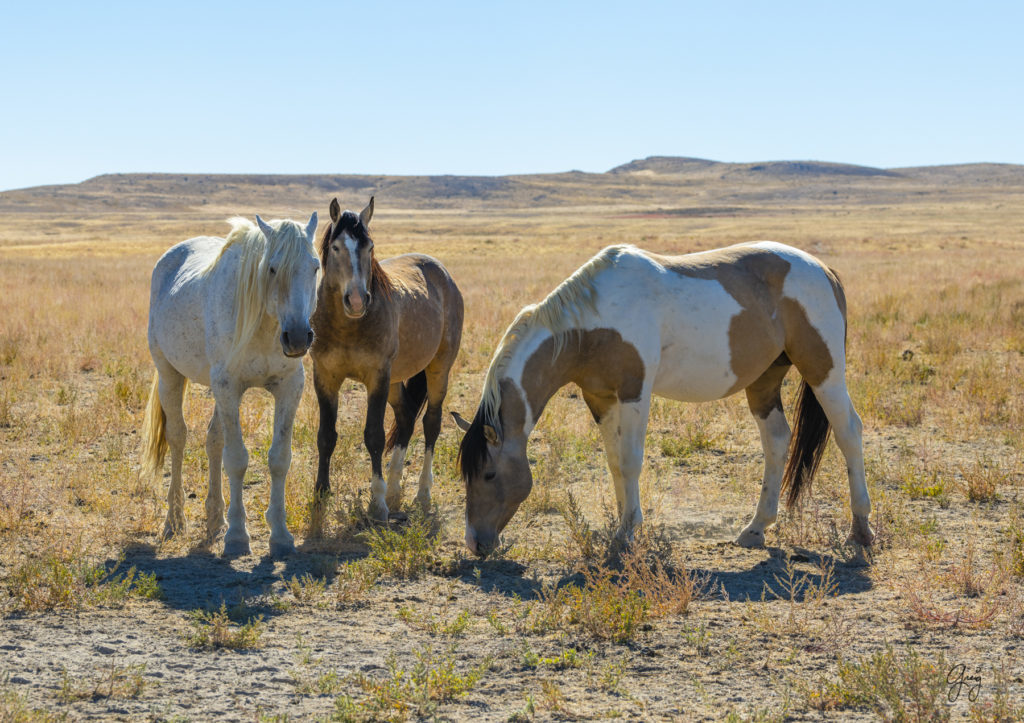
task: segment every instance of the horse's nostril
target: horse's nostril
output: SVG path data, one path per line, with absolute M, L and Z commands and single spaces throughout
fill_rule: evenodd
M 283 331 L 282 334 L 282 338 L 283 344 L 286 348 L 290 346 L 290 344 L 289 335 L 287 331 Z
M 307 333 L 307 345 L 311 345 L 313 343 L 314 335 L 313 331 L 310 329 Z

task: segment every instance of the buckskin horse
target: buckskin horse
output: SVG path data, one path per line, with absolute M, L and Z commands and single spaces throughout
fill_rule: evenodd
M 464 315 L 462 294 L 441 262 L 423 254 L 406 254 L 378 262 L 368 228 L 373 212 L 373 197 L 360 214 L 341 210 L 336 197 L 330 204 L 331 223 L 322 236 L 319 249 L 323 271 L 313 323 L 316 338 L 311 349 L 315 390 L 319 404 L 318 465 L 314 501 L 318 508 L 330 490 L 330 459 L 337 443 L 338 388 L 346 378 L 354 378 L 366 387 L 368 400 L 363 439 L 371 460 L 370 516 L 386 523 L 390 511 L 396 511 L 401 501 L 401 476 L 408 446 L 419 411 L 426 405 L 423 421 L 425 448 L 416 501 L 424 510 L 430 507 L 433 450 L 441 427 L 442 404 L 447 393 L 449 373 L 459 350 Z M 395 423 L 386 438 L 384 431 L 385 404 L 393 408 Z M 393 449 L 385 483 L 382 472 L 382 456 L 386 448 Z

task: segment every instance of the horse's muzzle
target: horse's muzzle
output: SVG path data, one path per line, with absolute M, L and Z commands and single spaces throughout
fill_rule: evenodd
M 478 533 L 470 528 L 467 528 L 465 540 L 467 546 L 470 552 L 483 559 L 496 549 L 498 542 L 498 536 L 493 533 Z
M 283 331 L 281 335 L 281 341 L 283 353 L 290 358 L 299 358 L 305 355 L 312 344 L 314 337 L 312 329 L 308 329 L 304 332 L 293 333 L 288 331 Z
M 360 319 L 366 315 L 371 300 L 371 296 L 368 292 L 364 293 L 359 290 L 346 292 L 342 298 L 342 305 L 345 315 L 353 319 Z

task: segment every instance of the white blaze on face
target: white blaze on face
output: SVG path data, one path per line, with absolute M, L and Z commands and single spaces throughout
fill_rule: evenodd
M 349 253 L 352 272 L 353 280 L 358 279 L 360 275 L 358 247 L 357 242 L 350 236 L 346 234 L 344 238 L 344 244 Z
M 352 276 L 345 291 L 345 295 L 352 311 L 357 315 L 362 312 L 366 295 L 365 287 L 362 282 L 361 275 L 358 245 L 356 240 L 346 234 L 344 238 L 344 244 L 349 254 Z

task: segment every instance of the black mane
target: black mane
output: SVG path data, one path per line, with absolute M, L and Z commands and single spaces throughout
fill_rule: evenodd
M 478 476 L 482 472 L 486 459 L 488 445 L 484 432 L 483 408 L 480 406 L 469 428 L 466 432 L 461 443 L 458 458 L 458 462 L 463 480 L 468 485 L 471 479 Z
M 344 232 L 348 234 L 359 243 L 369 243 L 371 239 L 367 228 L 356 213 L 346 210 L 342 214 L 338 221 L 334 226 L 332 233 L 332 240 Z

